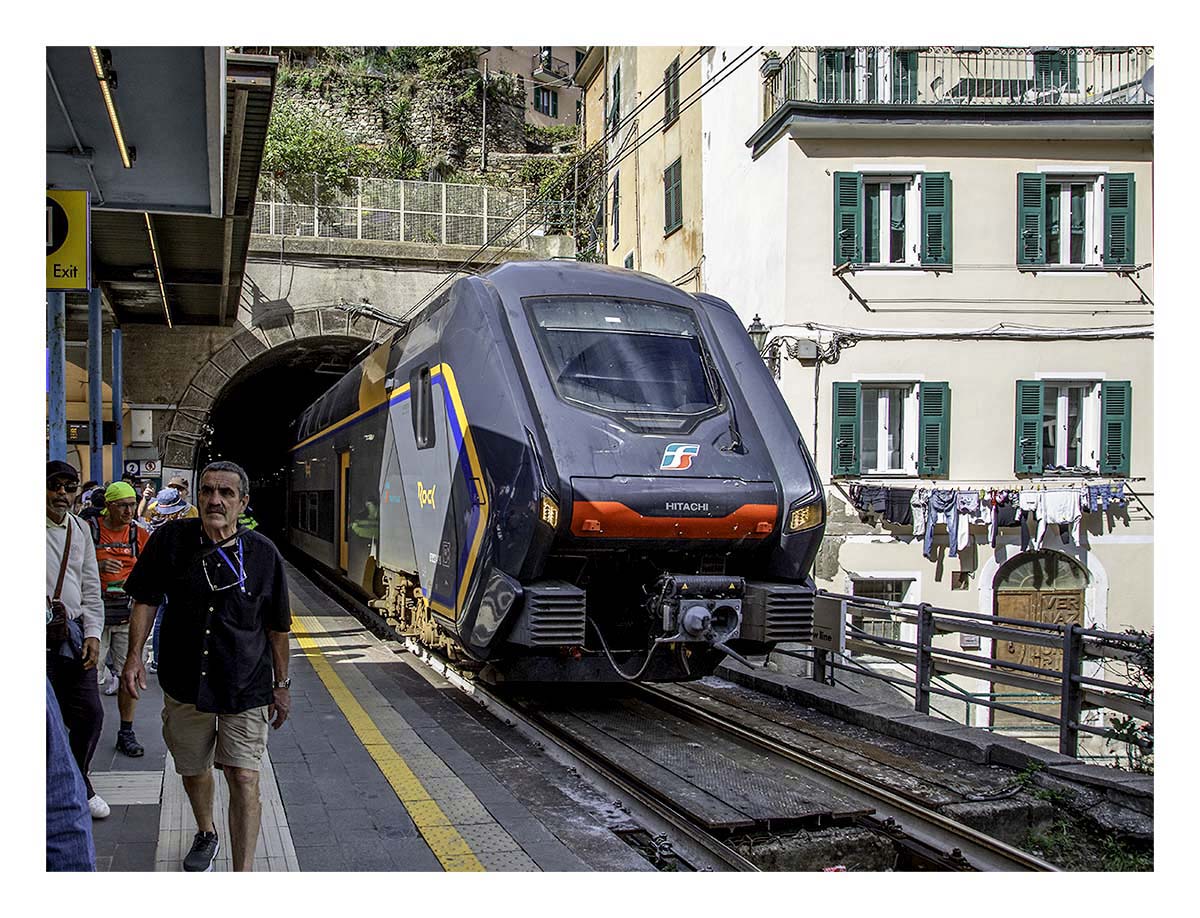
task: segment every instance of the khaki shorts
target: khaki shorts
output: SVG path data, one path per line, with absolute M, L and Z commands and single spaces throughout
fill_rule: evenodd
M 164 708 L 162 714 L 164 740 L 174 760 L 176 771 L 182 776 L 195 776 L 207 772 L 216 764 L 258 771 L 266 748 L 268 729 L 268 706 L 256 707 L 233 715 L 220 715 L 198 711 L 195 705 L 179 702 L 164 693 Z
M 112 654 L 113 661 L 112 665 L 119 677 L 123 669 L 129 650 L 129 622 L 117 625 L 106 625 L 103 629 L 100 641 L 99 660 L 100 664 L 98 668 L 102 671 L 110 649 Z

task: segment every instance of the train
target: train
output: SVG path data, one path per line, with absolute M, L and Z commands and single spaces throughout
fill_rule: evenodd
M 491 682 L 682 682 L 710 674 L 727 655 L 746 662 L 780 643 L 812 640 L 814 593 L 811 571 L 825 526 L 825 496 L 808 448 L 775 382 L 730 304 L 706 293 L 688 293 L 645 273 L 590 263 L 551 260 L 506 263 L 483 274 L 463 276 L 368 354 L 296 419 L 289 457 L 287 538 L 293 547 L 376 609 L 392 630 L 471 667 Z

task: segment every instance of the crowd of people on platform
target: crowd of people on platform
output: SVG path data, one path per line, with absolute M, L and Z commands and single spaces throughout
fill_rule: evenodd
M 282 562 L 272 543 L 257 533 L 248 513 L 249 487 L 245 472 L 233 462 L 211 463 L 201 475 L 199 492 L 204 514 L 188 501 L 188 479 L 173 475 L 162 489 L 126 478 L 109 483 L 85 482 L 70 463 L 53 459 L 47 463 L 47 870 L 95 870 L 91 821 L 107 818 L 112 809 L 92 785 L 88 770 L 102 734 L 104 711 L 100 693 L 117 696 L 119 721 L 114 748 L 125 757 L 145 755 L 134 728 L 136 705 L 147 675 L 164 667 L 160 685 L 164 694 L 163 733 L 201 829 L 184 864 L 184 870 L 210 870 L 219 847 L 211 814 L 213 765 L 225 772 L 239 829 L 233 836 L 234 869 L 250 869 L 258 826 L 257 766 L 265 749 L 267 723 L 279 727 L 288 714 L 287 644 L 290 621 Z M 232 620 L 242 627 L 222 645 L 234 658 L 209 660 L 209 634 L 226 632 Z M 247 634 L 244 625 L 250 608 L 259 622 L 258 633 Z M 164 613 L 169 602 L 177 611 L 163 632 Z

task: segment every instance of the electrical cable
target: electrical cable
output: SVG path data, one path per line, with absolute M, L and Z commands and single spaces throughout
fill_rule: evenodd
M 587 615 L 586 620 L 595 631 L 600 641 L 603 650 L 615 672 L 623 679 L 627 681 L 639 681 L 646 670 L 655 652 L 663 641 L 662 639 L 656 639 L 649 649 L 640 669 L 632 676 L 624 672 L 617 664 L 610 651 L 602 633 L 592 618 Z

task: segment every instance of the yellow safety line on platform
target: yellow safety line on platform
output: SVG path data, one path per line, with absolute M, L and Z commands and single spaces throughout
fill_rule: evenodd
M 293 615 L 292 632 L 307 658 L 361 741 L 394 790 L 426 842 L 446 871 L 486 871 L 482 864 L 401 756 L 387 740 L 366 711 L 338 675 L 310 633 L 325 631 L 314 618 Z

